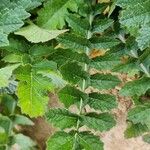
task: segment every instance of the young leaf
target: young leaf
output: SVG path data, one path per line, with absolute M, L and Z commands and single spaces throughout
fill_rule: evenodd
M 117 104 L 115 96 L 106 94 L 92 93 L 90 95 L 89 93 L 89 98 L 88 105 L 92 108 L 96 109 L 97 110 L 103 111 L 107 111 L 117 107 Z
M 110 74 L 100 74 L 96 73 L 98 74 L 91 75 L 90 80 L 90 86 L 91 86 L 100 90 L 106 89 L 110 89 L 115 87 L 116 86 L 121 82 L 117 77 Z
M 88 73 L 84 71 L 82 67 L 80 66 L 79 66 L 77 62 L 70 62 L 65 64 L 60 68 L 60 72 L 62 73 L 64 79 L 71 83 L 75 84 L 77 83 L 82 79 L 87 79 L 88 77 Z
M 57 109 L 52 109 L 48 110 L 48 112 L 46 114 L 46 118 L 48 122 L 53 124 L 53 125 L 62 129 L 69 128 L 69 127 L 73 127 L 73 126 L 75 127 L 77 123 L 78 117 L 77 115 L 72 113 L 65 109 L 61 109 L 59 108 Z
M 74 103 L 80 102 L 81 98 L 83 101 L 87 99 L 87 95 L 74 87 L 68 85 L 64 87 L 64 88 L 60 90 L 58 94 L 59 96 L 60 101 L 66 106 L 64 107 L 68 107 L 67 108 L 73 104 L 76 104 Z
M 139 96 L 143 94 L 149 89 L 150 89 L 150 78 L 146 77 L 143 77 L 143 78 L 129 82 L 121 89 L 120 94 L 124 96 L 132 96 L 137 95 Z
M 21 64 L 16 64 L 14 65 L 8 66 L 0 69 L 0 88 L 5 87 L 7 87 L 10 81 L 9 80 L 12 75 L 12 72 Z
M 22 28 L 18 31 L 14 33 L 17 35 L 19 35 L 23 36 L 29 41 L 33 43 L 45 42 L 51 40 L 55 38 L 59 35 L 66 32 L 68 30 L 49 30 L 41 28 L 34 24 L 32 24 L 30 25 Z
M 47 91 L 49 90 L 49 91 L 53 89 L 50 79 L 46 78 L 48 77 L 43 77 L 42 75 L 36 74 L 35 73 L 30 66 L 24 66 L 26 67 L 21 67 L 14 73 L 17 75 L 17 79 L 21 80 L 20 81 L 17 90 L 17 94 L 19 99 L 19 103 L 22 112 L 31 116 L 32 117 L 43 115 L 46 109 L 47 104 L 49 99 L 47 95 L 46 94 Z
M 68 9 L 72 11 L 77 11 L 77 5 L 75 0 L 52 0 L 50 1 L 49 1 L 45 3 L 44 4 L 44 8 L 41 9 L 38 14 L 38 21 L 37 19 L 38 25 L 39 25 L 46 29 L 62 29 L 65 24 L 65 19 L 68 14 Z
M 90 113 L 85 116 L 81 116 L 81 121 L 83 125 L 85 125 L 90 128 L 101 131 L 106 131 L 111 129 L 116 124 L 114 119 L 112 115 L 107 113 L 98 114 L 94 113 Z

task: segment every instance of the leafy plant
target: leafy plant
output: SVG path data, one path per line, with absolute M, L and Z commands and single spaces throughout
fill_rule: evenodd
M 16 105 L 17 103 L 13 96 L 8 95 L 4 94 L 6 95 L 1 95 L 0 100 L 1 109 L 0 114 L 0 149 L 2 149 L 2 150 L 15 148 L 15 146 L 20 148 L 24 150 L 29 149 L 35 149 L 36 143 L 33 141 L 28 137 L 20 133 L 19 132 L 19 126 L 22 125 L 26 125 L 30 126 L 34 124 L 29 118 L 25 116 L 20 114 L 19 111 L 18 107 Z
M 150 133 L 150 119 L 148 114 L 150 110 L 149 100 L 150 80 L 150 25 L 150 17 L 149 0 L 78 0 L 17 0 L 2 0 L 0 4 L 0 55 L 1 59 L 0 78 L 0 92 L 3 106 L 4 103 L 4 109 L 0 118 L 5 121 L 0 122 L 0 140 L 2 147 L 6 147 L 10 148 L 15 142 L 19 144 L 22 149 L 33 149 L 35 143 L 25 136 L 20 133 L 19 134 L 14 131 L 14 125 L 19 124 L 32 124 L 30 120 L 23 115 L 25 114 L 31 117 L 44 116 L 48 122 L 59 130 L 47 140 L 47 150 L 68 150 L 72 149 L 77 150 L 81 149 L 90 150 L 98 149 L 102 150 L 104 145 L 100 138 L 94 133 L 108 131 L 116 124 L 112 111 L 113 109 L 117 108 L 117 104 L 116 97 L 109 92 L 120 84 L 119 74 L 126 74 L 135 78 L 133 81 L 128 82 L 120 89 L 120 96 L 129 96 L 133 99 L 134 108 L 129 110 L 127 119 L 128 125 L 124 136 L 128 138 L 143 135 L 144 141 L 149 142 Z M 48 108 L 49 92 L 57 93 L 59 100 L 64 106 L 60 108 Z M 25 139 L 26 143 L 22 143 L 20 139 Z M 14 110 L 20 108 L 22 112 Z M 12 98 L 15 104 L 11 103 Z

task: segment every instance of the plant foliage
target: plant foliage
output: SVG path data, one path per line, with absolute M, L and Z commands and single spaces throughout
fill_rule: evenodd
M 47 140 L 47 150 L 104 150 L 104 144 L 100 138 L 93 133 L 98 132 L 102 132 L 110 130 L 116 123 L 112 110 L 118 107 L 116 98 L 113 94 L 109 94 L 111 90 L 120 85 L 121 81 L 119 73 L 134 77 L 134 80 L 126 83 L 121 89 L 119 93 L 122 96 L 130 96 L 133 101 L 134 107 L 129 110 L 127 119 L 128 125 L 124 136 L 128 138 L 143 135 L 143 140 L 150 143 L 150 116 L 149 118 L 150 106 L 149 101 L 144 101 L 143 98 L 149 99 L 150 93 L 150 0 L 102 0 L 38 0 L 1 0 L 0 5 L 0 82 L 0 106 L 4 105 L 4 110 L 0 112 L 0 148 L 5 149 L 10 149 L 16 142 L 23 150 L 36 149 L 35 144 L 29 137 L 22 134 L 14 132 L 15 125 L 32 125 L 32 121 L 26 116 L 33 117 L 44 116 L 48 122 L 59 130 Z M 60 102 L 63 106 L 60 108 L 48 108 L 49 96 L 50 92 L 57 94 Z M 19 108 L 22 111 L 14 111 Z M 145 131 L 149 133 L 144 136 Z

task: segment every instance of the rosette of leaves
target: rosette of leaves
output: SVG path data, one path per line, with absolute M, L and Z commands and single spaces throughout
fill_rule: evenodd
M 24 115 L 21 115 L 17 106 L 16 107 L 17 102 L 12 96 L 5 94 L 4 94 L 0 96 L 0 134 L 0 149 L 2 150 L 6 150 L 16 148 L 14 147 L 19 148 L 23 150 L 31 149 L 35 149 L 37 144 L 28 137 L 19 132 L 19 126 L 23 126 L 26 125 L 30 126 L 34 124 L 29 118 Z
M 94 60 L 90 55 L 94 49 L 101 51 L 108 51 L 112 48 L 120 44 L 120 41 L 115 34 L 110 34 L 110 31 L 112 31 L 113 24 L 113 20 L 110 19 L 103 14 L 104 10 L 107 8 L 108 4 L 100 4 L 93 0 L 86 0 L 77 2 L 78 7 L 78 11 L 75 13 L 67 13 L 65 17 L 66 24 L 70 30 L 69 32 L 62 35 L 57 38 L 59 46 L 56 51 L 49 55 L 47 58 L 57 63 L 58 69 L 62 75 L 63 79 L 67 81 L 67 85 L 59 91 L 58 95 L 60 102 L 64 103 L 64 108 L 51 108 L 46 112 L 45 117 L 49 123 L 51 123 L 60 130 L 47 140 L 47 149 L 56 150 L 62 149 L 67 150 L 73 149 L 80 150 L 78 149 L 92 150 L 96 149 L 103 150 L 103 143 L 98 136 L 94 135 L 91 131 L 93 130 L 102 132 L 110 130 L 116 123 L 114 118 L 112 114 L 111 115 L 111 110 L 117 107 L 117 104 L 115 96 L 108 94 L 101 94 L 98 92 L 93 92 L 87 93 L 86 90 L 91 87 L 100 90 L 108 90 L 114 88 L 121 82 L 117 76 L 111 74 L 97 73 L 92 74 L 91 69 L 97 66 L 95 60 L 95 65 L 92 65 Z M 88 112 L 86 109 L 87 104 L 93 111 Z M 54 6 L 54 0 L 50 7 L 58 7 L 56 2 Z M 76 107 L 75 112 L 71 111 L 71 107 Z M 81 131 L 82 127 L 86 127 L 86 131 Z M 47 13 L 46 8 L 41 13 Z M 55 18 L 55 23 L 57 22 L 59 18 Z M 101 69 L 100 68 L 101 72 L 105 70 Z

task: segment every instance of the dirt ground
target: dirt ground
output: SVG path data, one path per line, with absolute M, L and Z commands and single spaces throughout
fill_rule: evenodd
M 115 95 L 117 95 L 116 96 L 118 100 L 118 108 L 114 110 L 113 111 L 114 116 L 115 115 L 117 123 L 117 125 L 109 131 L 102 133 L 98 134 L 100 133 L 96 134 L 99 135 L 104 143 L 104 150 L 150 150 L 150 144 L 143 142 L 141 137 L 135 138 L 125 139 L 124 136 L 124 132 L 126 128 L 127 124 L 126 123 L 127 112 L 132 106 L 131 100 L 128 98 L 118 96 L 118 92 L 120 88 L 120 86 L 108 92 Z M 29 128 L 25 128 L 23 131 L 24 133 L 29 135 L 34 139 L 36 140 L 41 150 L 45 150 L 45 142 L 48 136 L 52 135 L 55 131 L 55 129 L 46 123 L 43 118 L 39 117 L 39 118 L 34 120 L 35 124 L 33 127 Z M 55 95 L 50 95 L 50 99 L 49 107 L 51 107 L 60 106 L 60 105 L 57 100 L 57 96 Z M 123 84 L 127 81 L 132 79 L 127 79 L 126 76 L 122 76 L 120 77 L 123 82 Z

